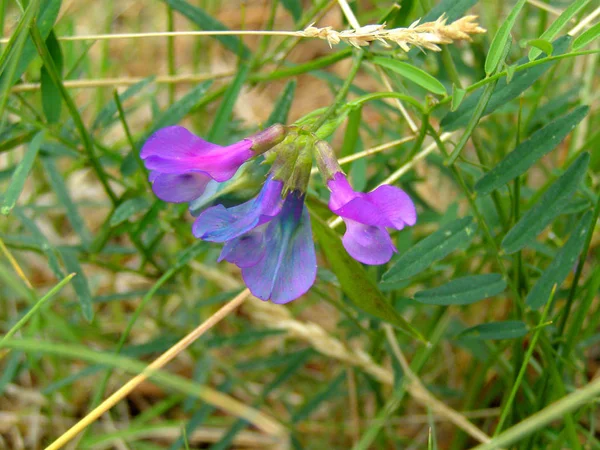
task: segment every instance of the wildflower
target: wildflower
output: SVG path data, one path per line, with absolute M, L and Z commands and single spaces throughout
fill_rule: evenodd
M 405 225 L 413 226 L 416 222 L 416 212 L 414 204 L 408 195 L 402 190 L 396 187 L 388 185 L 383 185 L 368 193 L 363 193 L 354 191 L 338 164 L 328 144 L 321 140 L 317 145 L 317 160 L 331 194 L 329 205 L 330 210 L 342 218 L 346 224 L 346 231 L 342 240 L 344 247 L 353 258 L 365 264 L 375 265 L 387 263 L 397 250 L 393 243 L 386 228 L 403 229 Z
M 221 182 L 231 179 L 241 165 L 253 157 L 265 152 L 285 138 L 286 129 L 281 125 L 275 125 L 267 129 L 240 141 L 225 147 L 205 141 L 181 126 L 173 126 L 160 129 L 147 140 L 142 149 L 140 155 L 150 173 L 154 193 L 161 199 L 168 202 L 189 202 L 201 196 L 210 180 Z
M 315 281 L 317 268 L 315 251 L 308 212 L 304 205 L 304 194 L 312 162 L 311 148 L 299 149 L 289 140 L 279 146 L 271 173 L 257 197 L 245 203 L 228 208 L 218 205 L 207 209 L 198 216 L 193 227 L 195 237 L 209 241 L 225 243 L 218 261 L 226 260 L 241 268 L 244 281 L 252 293 L 259 298 L 281 304 L 291 301 L 306 293 Z

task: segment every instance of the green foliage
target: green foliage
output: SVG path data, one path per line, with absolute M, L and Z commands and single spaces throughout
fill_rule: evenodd
M 440 44 L 442 53 L 386 47 L 376 40 L 361 48 L 298 36 L 246 36 L 235 30 L 297 31 L 310 26 L 333 26 L 344 2 L 283 0 L 256 2 L 168 0 L 121 4 L 33 0 L 0 3 L 0 21 L 7 37 L 0 52 L 0 408 L 9 425 L 0 422 L 0 444 L 45 448 L 75 422 L 193 329 L 206 322 L 204 334 L 125 401 L 77 436 L 76 448 L 228 448 L 241 446 L 305 449 L 470 448 L 561 449 L 600 448 L 596 422 L 600 382 L 593 379 L 600 325 L 599 196 L 598 16 L 579 27 L 596 12 L 597 4 L 588 0 L 547 2 L 549 9 L 521 0 L 506 3 L 471 0 L 348 2 L 361 26 L 386 22 L 388 29 L 447 18 L 448 23 L 472 13 L 489 32 L 460 43 Z M 221 245 L 194 239 L 186 206 L 163 202 L 155 197 L 138 152 L 151 132 L 178 123 L 218 145 L 234 142 L 278 122 L 330 141 L 356 190 L 369 191 L 384 183 L 401 187 L 417 204 L 417 223 L 390 234 L 399 252 L 384 266 L 365 266 L 352 259 L 343 247 L 344 223 L 333 222 L 323 176 L 313 173 L 307 195 L 319 268 L 315 285 L 301 298 L 283 306 L 247 299 L 214 323 L 216 311 L 244 290 L 244 279 L 233 265 L 217 261 Z M 195 214 L 217 199 L 228 207 L 250 199 L 259 190 L 269 167 L 259 158 L 197 205 Z M 165 29 L 219 31 L 209 36 L 148 36 L 135 38 L 63 40 L 71 35 L 151 32 Z

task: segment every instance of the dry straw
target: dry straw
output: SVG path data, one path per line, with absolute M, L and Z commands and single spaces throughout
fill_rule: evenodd
M 339 32 L 329 27 L 318 28 L 311 25 L 304 30 L 302 36 L 324 39 L 332 46 L 344 42 L 358 48 L 367 46 L 372 42 L 377 41 L 388 47 L 395 43 L 405 51 L 409 51 L 411 47 L 436 51 L 440 51 L 440 44 L 450 44 L 456 41 L 465 40 L 470 41 L 473 34 L 479 34 L 487 32 L 475 21 L 477 16 L 471 15 L 463 17 L 447 25 L 447 18 L 443 15 L 435 21 L 419 24 L 419 19 L 406 28 L 400 28 L 386 29 L 386 24 L 367 25 L 351 30 L 347 30 Z

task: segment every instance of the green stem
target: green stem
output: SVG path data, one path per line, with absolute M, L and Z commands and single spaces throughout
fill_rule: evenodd
M 365 55 L 365 51 L 361 49 L 356 51 L 354 58 L 353 64 L 345 81 L 337 93 L 333 103 L 329 107 L 320 117 L 318 121 L 312 126 L 311 131 L 316 132 L 336 111 L 340 105 L 345 99 L 348 92 L 357 74 Z
M 96 154 L 93 143 L 79 112 L 77 107 L 64 86 L 59 76 L 53 60 L 37 27 L 31 27 L 31 36 L 52 81 L 57 86 L 64 101 L 71 114 L 74 123 L 79 132 L 85 149 L 93 169 L 107 194 L 114 205 L 118 204 L 118 198 L 108 183 L 108 179 Z

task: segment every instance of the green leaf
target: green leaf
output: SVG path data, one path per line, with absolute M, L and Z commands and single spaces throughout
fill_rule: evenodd
M 477 181 L 474 188 L 479 195 L 485 195 L 502 186 L 518 176 L 524 173 L 537 161 L 556 147 L 583 119 L 589 111 L 589 107 L 581 106 L 569 113 L 557 118 L 535 133 L 527 140 L 520 144 L 493 168 Z
M 295 22 L 298 22 L 302 16 L 302 4 L 300 0 L 281 0 L 281 3 L 286 10 L 291 14 Z
M 313 213 L 312 218 L 313 231 L 320 244 L 321 250 L 339 281 L 343 291 L 354 304 L 363 311 L 395 326 L 423 342 L 423 336 L 414 328 L 394 309 L 374 283 L 368 276 L 361 264 L 352 258 L 345 250 L 338 235 L 333 231 Z
M 88 282 L 86 277 L 81 267 L 77 258 L 77 252 L 75 249 L 68 247 L 61 247 L 59 250 L 66 268 L 68 272 L 77 274 L 73 279 L 72 284 L 77 295 L 83 316 L 87 321 L 91 321 L 93 318 L 93 310 L 92 305 L 93 301 Z
M 0 58 L 0 117 L 4 118 L 4 111 L 10 94 L 10 90 L 16 79 L 20 78 L 19 69 L 19 64 L 25 51 L 29 30 L 39 7 L 39 0 L 32 0 L 18 23 L 9 41 Z
M 56 166 L 54 158 L 48 157 L 42 157 L 41 161 L 43 165 L 49 182 L 57 198 L 59 203 L 65 207 L 68 220 L 75 231 L 79 236 L 84 247 L 87 248 L 92 240 L 90 233 L 78 211 L 77 207 L 71 198 L 68 190 L 61 175 Z
M 26 215 L 20 208 L 15 208 L 12 213 L 19 219 L 21 223 L 31 234 L 34 241 L 42 250 L 48 259 L 48 265 L 58 280 L 64 277 L 64 276 L 58 257 L 58 252 L 52 245 L 38 227 L 36 223 L 28 217 Z
M 547 56 L 551 56 L 553 52 L 553 45 L 548 41 L 544 39 L 540 38 L 536 39 L 528 40 L 527 45 L 532 46 L 540 50 L 546 54 Z M 539 54 L 535 56 L 539 56 Z
M 435 262 L 442 259 L 457 249 L 466 246 L 471 240 L 476 230 L 476 226 L 473 222 L 472 217 L 466 217 L 451 222 L 444 225 L 434 233 L 423 239 L 398 258 L 394 264 L 382 277 L 382 283 L 395 283 L 413 276 L 421 272 L 429 267 Z
M 484 116 L 489 114 L 518 96 L 527 89 L 547 71 L 556 61 L 550 61 L 519 71 L 516 73 L 510 83 L 504 78 L 501 78 L 498 82 L 490 99 L 484 111 Z M 457 110 L 449 112 L 442 120 L 441 125 L 446 131 L 451 131 L 462 127 L 468 123 L 473 111 L 484 91 L 485 85 L 465 99 Z M 555 56 L 563 54 L 568 49 L 571 38 L 568 36 L 563 36 L 553 42 Z M 522 65 L 528 62 L 528 57 L 518 60 L 517 65 Z
M 417 292 L 414 297 L 415 300 L 421 303 L 436 305 L 467 305 L 493 296 L 503 292 L 506 287 L 506 283 L 500 274 L 486 274 L 482 275 L 466 276 L 451 281 L 443 285 L 438 287 Z
M 153 132 L 161 128 L 177 124 L 194 109 L 197 104 L 201 101 L 212 84 L 211 79 L 198 85 L 193 88 L 177 101 L 171 105 L 158 116 L 153 123 L 151 129 Z
M 62 98 L 60 90 L 48 72 L 47 68 L 44 65 L 41 70 L 41 77 L 40 75 L 41 87 L 42 105 L 44 113 L 49 123 L 55 123 L 59 121 L 61 113 L 62 102 Z M 46 40 L 46 45 L 55 65 L 57 73 L 62 81 L 63 61 L 63 57 L 60 45 L 53 31 L 51 32 Z
M 135 214 L 147 211 L 151 204 L 149 200 L 143 197 L 136 197 L 125 201 L 118 206 L 113 213 L 108 224 L 112 227 L 114 227 L 126 221 Z
M 521 321 L 515 321 L 509 320 L 507 321 L 501 321 L 482 324 L 469 328 L 461 332 L 457 337 L 460 338 L 466 338 L 482 340 L 491 340 L 512 339 L 521 337 L 526 335 L 528 331 L 526 324 Z
M 563 174 L 560 178 L 557 179 L 539 199 L 536 204 L 529 209 L 506 235 L 501 244 L 505 252 L 508 254 L 514 253 L 533 241 L 536 237 L 552 220 L 563 212 L 563 208 L 576 190 L 583 179 L 591 156 L 586 152 L 580 155 Z
M 58 15 L 61 5 L 61 0 L 46 0 L 41 2 L 37 19 L 36 24 L 42 39 L 46 40 L 51 32 Z M 19 52 L 18 61 L 14 73 L 1 71 L 0 78 L 0 85 L 7 80 L 11 86 L 19 80 L 31 62 L 35 57 L 37 53 L 36 47 L 30 37 L 28 37 L 21 52 Z M 35 0 L 29 3 L 27 11 L 30 7 L 34 7 L 34 14 L 40 2 Z M 27 35 L 27 30 L 24 31 Z
M 552 24 L 539 38 L 544 40 L 549 41 L 555 38 L 560 31 L 576 14 L 579 10 L 589 2 L 589 0 L 576 0 L 568 6 Z M 540 55 L 543 49 L 534 48 L 530 50 L 528 57 L 531 62 Z
M 189 3 L 184 0 L 162 0 L 173 9 L 182 14 L 197 25 L 200 29 L 208 31 L 230 31 L 227 27 L 202 9 Z M 231 51 L 236 54 L 240 52 L 245 59 L 250 55 L 250 51 L 237 36 L 220 36 L 216 35 L 215 38 Z
M 456 111 L 462 102 L 466 94 L 466 90 L 459 87 L 453 84 L 452 94 L 451 107 L 451 111 Z
M 227 90 L 221 103 L 216 113 L 215 119 L 208 135 L 208 139 L 209 141 L 218 143 L 222 141 L 226 131 L 230 124 L 230 118 L 236 101 L 250 71 L 250 67 L 248 64 L 244 64 L 238 67 L 237 75 L 236 76 Z
M 267 127 L 277 123 L 286 124 L 288 116 L 294 98 L 297 82 L 295 79 L 287 82 L 282 92 L 278 98 L 272 111 L 265 125 Z
M 45 138 L 44 132 L 40 132 L 33 138 L 26 151 L 23 158 L 13 173 L 10 183 L 5 193 L 0 211 L 3 215 L 8 215 L 14 207 L 23 189 L 26 180 L 32 168 L 38 153 L 41 144 Z
M 113 97 L 101 110 L 96 117 L 92 126 L 92 130 L 94 130 L 108 127 L 115 118 L 118 108 Z M 123 93 L 119 94 L 119 98 L 122 103 L 138 94 L 140 92 L 149 84 L 154 81 L 155 77 L 154 75 L 146 78 L 134 84 L 125 90 Z
M 585 46 L 590 43 L 600 35 L 600 22 L 599 22 L 583 33 L 573 41 L 573 50 L 577 50 Z
M 408 79 L 429 91 L 439 95 L 446 95 L 446 90 L 443 84 L 434 77 L 430 75 L 426 72 L 410 64 L 390 58 L 380 57 L 374 57 L 371 62 L 391 70 Z
M 349 113 L 340 153 L 339 152 L 340 157 L 345 157 L 353 154 L 357 151 L 357 147 L 359 143 L 360 135 L 360 129 L 362 113 L 362 105 L 352 110 Z M 358 191 L 361 188 L 355 187 Z
M 525 4 L 527 0 L 519 0 L 515 5 L 508 16 L 502 24 L 493 39 L 485 61 L 485 72 L 489 75 L 495 71 L 501 62 L 502 56 L 505 48 L 510 38 L 510 34 L 519 13 Z
M 593 216 L 592 211 L 588 211 L 583 216 L 567 241 L 557 253 L 552 261 L 538 280 L 527 296 L 526 303 L 530 308 L 537 309 L 546 303 L 550 296 L 554 285 L 560 286 L 574 267 L 578 257 L 586 241 L 587 233 L 592 225 L 592 220 Z

